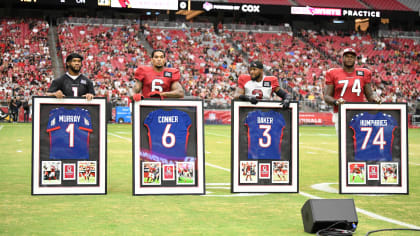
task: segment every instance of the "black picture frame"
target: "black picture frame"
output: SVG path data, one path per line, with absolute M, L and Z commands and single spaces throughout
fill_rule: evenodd
M 231 111 L 232 116 L 231 135 L 231 193 L 295 193 L 299 192 L 299 130 L 298 111 L 299 107 L 297 102 L 291 102 L 289 108 L 283 109 L 282 104 L 277 101 L 260 101 L 254 105 L 249 102 L 233 100 Z M 275 150 L 276 156 L 261 155 L 257 153 L 259 149 L 254 149 L 250 135 L 252 135 L 249 126 L 255 126 L 258 122 L 254 120 L 261 116 L 274 116 L 273 123 L 276 128 L 283 127 L 281 131 L 276 132 L 276 137 L 272 136 L 272 133 L 268 133 L 272 126 L 262 127 L 267 131 L 266 135 L 271 137 L 262 136 L 258 141 L 258 145 L 267 146 L 264 148 L 273 148 L 267 145 L 272 141 L 279 142 L 280 148 Z M 262 129 L 260 125 L 255 130 Z M 278 123 L 274 120 L 282 120 Z
M 407 103 L 385 103 L 381 104 L 365 103 L 345 103 L 340 106 L 339 115 L 339 194 L 409 194 L 408 163 L 408 140 Z
M 132 104 L 133 128 L 132 134 L 133 143 L 132 147 L 133 195 L 167 195 L 178 194 L 201 195 L 205 194 L 205 171 L 203 105 L 203 100 L 193 100 L 181 99 L 183 100 L 169 99 L 162 100 L 154 99 L 145 99 Z M 176 149 L 167 149 L 161 147 L 167 145 Z M 159 123 L 164 117 L 168 123 Z M 158 138 L 162 146 L 155 142 Z
M 107 194 L 107 138 L 106 115 L 106 98 L 95 98 L 89 101 L 84 98 L 68 98 L 58 99 L 51 97 L 42 97 L 34 96 L 32 104 L 33 117 L 32 124 L 32 170 L 31 191 L 32 195 L 54 195 Z M 67 127 L 60 127 L 64 124 L 68 124 Z M 81 136 L 80 132 L 85 132 Z M 75 149 L 76 145 L 80 149 Z M 89 131 L 86 131 L 86 125 Z

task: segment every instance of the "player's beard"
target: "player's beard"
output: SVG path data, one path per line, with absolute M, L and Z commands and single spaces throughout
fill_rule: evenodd
M 69 69 L 76 74 L 78 74 L 80 72 L 81 68 L 81 66 L 80 66 L 77 68 L 73 67 L 75 66 L 69 65 Z
M 252 75 L 251 77 L 252 81 L 256 81 L 261 75 L 262 74 L 258 74 L 253 77 Z

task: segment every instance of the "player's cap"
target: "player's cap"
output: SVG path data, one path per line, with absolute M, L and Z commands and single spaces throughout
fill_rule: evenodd
M 342 53 L 342 57 L 343 56 L 347 53 L 353 53 L 356 57 L 357 55 L 356 50 L 352 48 L 345 48 Z
M 82 61 L 83 61 L 83 57 L 79 54 L 75 53 L 72 53 L 68 55 L 66 59 L 66 63 L 70 61 L 74 58 L 78 58 Z
M 254 67 L 255 68 L 263 69 L 263 64 L 259 61 L 253 61 L 252 63 L 251 61 L 250 68 Z

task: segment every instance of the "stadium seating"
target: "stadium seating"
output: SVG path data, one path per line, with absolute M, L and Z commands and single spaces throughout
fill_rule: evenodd
M 239 3 L 256 4 L 274 5 L 284 5 L 289 6 L 294 5 L 293 3 L 288 0 L 228 0 L 229 3 Z
M 373 87 L 385 101 L 414 103 L 420 91 L 419 75 L 420 71 L 420 46 L 412 39 L 389 37 L 380 38 L 365 34 L 355 34 L 344 36 L 339 32 L 302 31 L 297 34 L 286 30 L 275 33 L 271 32 L 229 29 L 221 27 L 218 34 L 210 27 L 190 24 L 182 27 L 144 27 L 144 38 L 151 47 L 164 49 L 167 53 L 169 67 L 180 68 L 182 77 L 181 82 L 185 89 L 186 95 L 205 99 L 207 107 L 218 108 L 228 108 L 236 88 L 236 80 L 243 73 L 248 73 L 248 63 L 254 59 L 264 62 L 266 74 L 271 74 L 278 77 L 282 86 L 293 94 L 294 98 L 311 107 L 316 111 L 329 109 L 323 102 L 322 92 L 325 72 L 330 68 L 337 67 L 341 64 L 341 50 L 346 47 L 354 47 L 359 53 L 359 66 L 366 67 L 373 71 Z M 59 51 L 63 59 L 71 52 L 78 52 L 84 56 L 83 73 L 94 80 L 96 93 L 100 96 L 107 96 L 110 102 L 120 105 L 126 105 L 134 83 L 134 70 L 140 65 L 149 65 L 150 59 L 144 45 L 140 42 L 139 25 L 117 25 L 77 24 L 65 23 L 58 26 Z M 0 45 L 3 55 L 4 62 L 1 66 L 4 75 L 1 79 L 0 100 L 6 101 L 14 91 L 25 96 L 43 94 L 53 77 L 47 42 L 48 23 L 36 20 L 19 21 L 13 20 L 3 20 L 1 24 Z M 25 38 L 18 35 L 30 35 Z
M 53 77 L 51 62 L 48 44 L 48 31 L 49 27 L 48 23 L 42 20 L 34 19 L 1 19 L 0 30 L 0 50 L 2 54 L 3 63 L 0 67 L 3 75 L 0 79 L 1 83 L 0 88 L 3 91 L 1 95 L 3 99 L 10 99 L 10 97 L 19 95 L 28 99 L 32 95 L 42 95 Z
M 396 0 L 385 0 L 387 1 L 379 0 L 363 0 L 363 2 L 364 2 L 374 9 L 381 10 L 403 11 L 411 11 L 413 10 L 403 4 Z
M 321 7 L 340 8 L 366 9 L 366 7 L 358 1 L 356 0 L 343 0 L 339 1 L 333 0 L 294 0 L 301 6 Z

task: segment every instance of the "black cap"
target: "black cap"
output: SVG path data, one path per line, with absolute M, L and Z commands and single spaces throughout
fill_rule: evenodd
M 83 61 L 83 57 L 79 54 L 75 53 L 72 53 L 68 55 L 66 59 L 66 63 L 70 61 L 74 58 L 78 58 L 82 61 Z
M 263 69 L 263 64 L 259 61 L 253 61 L 252 63 L 251 61 L 250 67 L 255 67 L 256 68 Z

